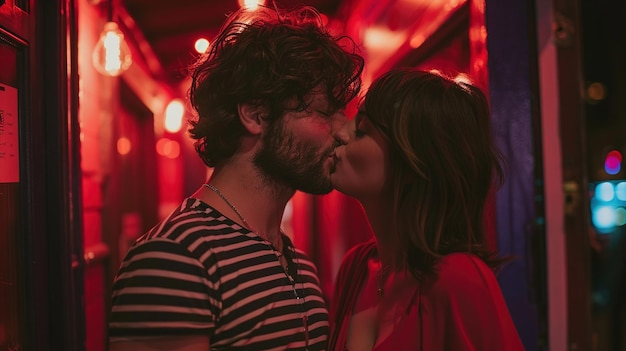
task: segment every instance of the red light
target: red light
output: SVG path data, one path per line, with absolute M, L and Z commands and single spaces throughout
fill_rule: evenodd
M 620 172 L 621 168 L 621 164 L 623 157 L 621 153 L 617 150 L 613 150 L 609 152 L 606 157 L 604 164 L 605 172 L 610 175 L 614 175 Z
M 177 141 L 166 138 L 162 138 L 157 141 L 156 146 L 157 153 L 162 156 L 172 159 L 174 159 L 178 157 L 180 153 L 180 146 Z

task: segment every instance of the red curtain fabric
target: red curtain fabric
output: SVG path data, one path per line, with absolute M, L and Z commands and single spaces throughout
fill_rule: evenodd
M 309 195 L 298 192 L 293 199 L 293 208 L 292 225 L 294 236 L 294 244 L 309 254 L 313 259 L 317 266 L 322 288 L 329 302 L 332 297 L 336 276 L 342 259 L 348 249 L 361 242 L 366 241 L 372 237 L 372 233 L 361 205 L 354 199 L 335 191 L 327 195 L 319 196 Z

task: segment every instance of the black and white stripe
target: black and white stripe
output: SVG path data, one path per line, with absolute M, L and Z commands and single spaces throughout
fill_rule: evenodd
M 201 201 L 190 197 L 166 219 L 138 240 L 124 259 L 114 283 L 111 319 L 109 325 L 110 340 L 163 335 L 210 335 L 212 350 L 290 350 L 303 349 L 305 339 L 302 318 L 305 313 L 308 318 L 309 350 L 325 350 L 328 332 L 328 314 L 314 264 L 303 252 L 296 250 L 295 260 L 298 271 L 296 289 L 299 296 L 304 297 L 304 302 L 295 298 L 292 286 L 269 243 L 231 220 Z

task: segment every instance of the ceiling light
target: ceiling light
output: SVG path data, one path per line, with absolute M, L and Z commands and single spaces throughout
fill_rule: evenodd
M 128 69 L 132 63 L 132 58 L 130 49 L 124 38 L 124 36 L 117 23 L 113 21 L 112 0 L 108 0 L 108 21 L 104 26 L 103 30 L 93 52 L 92 59 L 95 69 L 102 74 L 109 76 L 118 76 Z

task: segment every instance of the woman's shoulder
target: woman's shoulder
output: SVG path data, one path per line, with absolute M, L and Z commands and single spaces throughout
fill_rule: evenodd
M 486 292 L 495 280 L 495 275 L 491 268 L 480 258 L 470 253 L 452 253 L 442 257 L 436 265 L 435 270 L 436 276 L 430 282 L 431 288 L 439 293 L 453 294 L 466 293 L 470 291 L 481 292 Z
M 455 350 L 523 350 L 516 328 L 510 317 L 507 306 L 492 269 L 477 256 L 467 253 L 454 253 L 442 257 L 436 266 L 438 274 L 429 280 L 425 288 L 422 303 L 426 305 L 423 310 L 425 318 L 431 318 L 423 324 L 432 326 L 432 332 L 427 332 L 423 335 L 438 335 L 439 330 L 444 330 L 446 338 L 445 343 Z M 430 342 L 437 342 L 434 338 Z
M 359 261 L 368 257 L 373 253 L 376 248 L 376 244 L 375 240 L 369 240 L 364 242 L 357 244 L 350 248 L 345 254 L 343 258 L 343 264 L 355 261 Z

